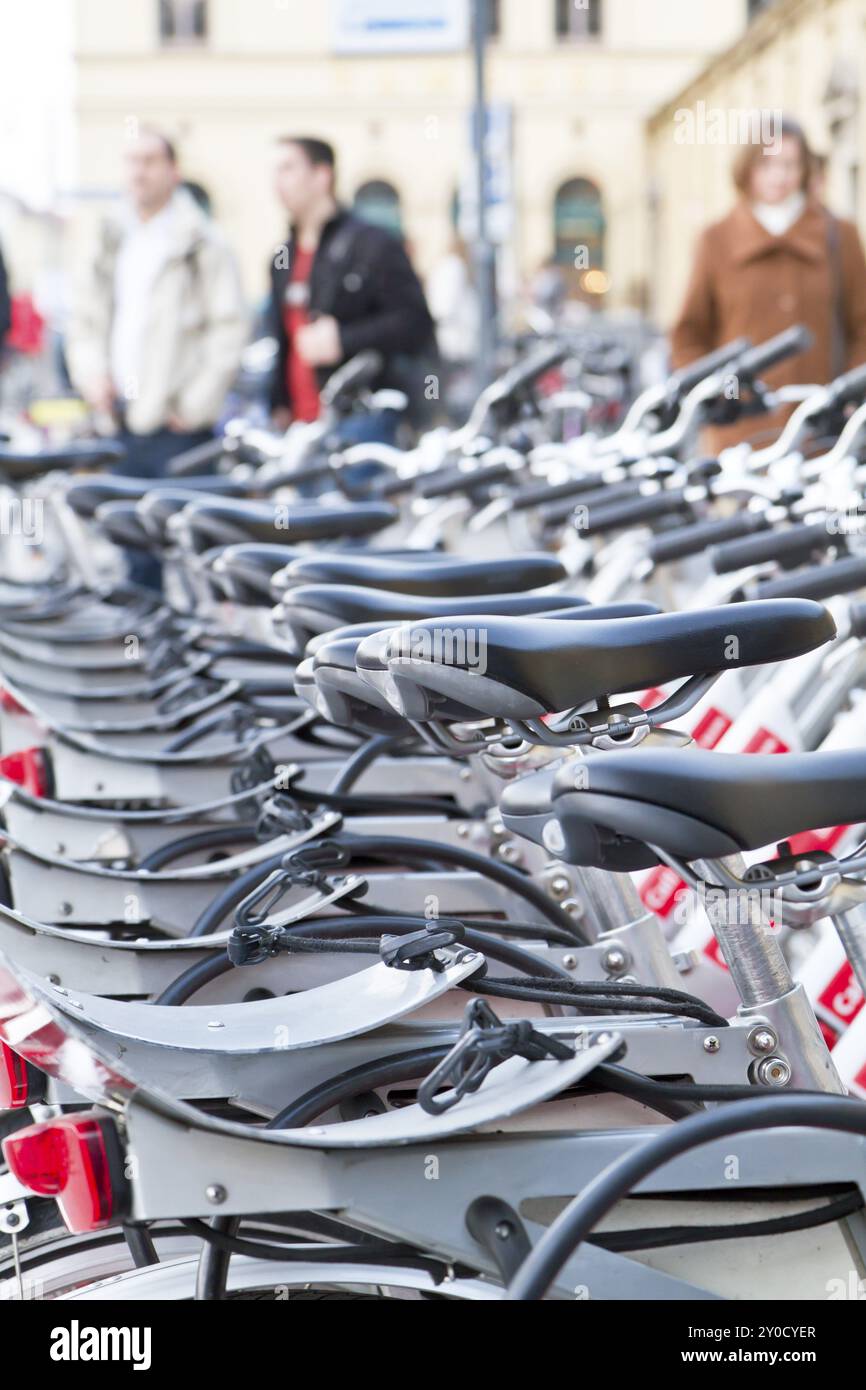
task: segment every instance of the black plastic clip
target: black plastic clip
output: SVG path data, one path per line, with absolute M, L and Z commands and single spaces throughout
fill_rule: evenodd
M 380 945 L 380 956 L 383 963 L 392 968 L 413 971 L 428 969 L 438 972 L 444 970 L 446 964 L 434 954 L 438 950 L 452 946 L 464 940 L 465 930 L 461 923 L 453 922 L 445 926 L 438 920 L 419 930 L 400 936 L 383 936 Z
M 262 806 L 256 823 L 255 833 L 257 840 L 264 843 L 281 835 L 294 833 L 307 830 L 313 825 L 313 817 L 287 793 L 283 792 L 269 797 Z
M 279 953 L 281 948 L 280 942 L 282 933 L 279 929 L 272 929 L 262 926 L 238 926 L 232 932 L 227 941 L 227 954 L 233 966 L 242 966 L 260 964 Z
M 235 910 L 235 921 L 238 927 L 247 928 L 261 926 L 286 895 L 296 886 L 305 886 L 327 894 L 331 888 L 325 871 L 346 866 L 351 858 L 349 851 L 335 842 L 323 840 L 287 852 L 278 868 L 274 870 L 242 900 Z M 357 898 L 367 892 L 369 884 L 362 878 L 358 878 L 357 883 L 343 895 L 347 898 Z
M 465 1096 L 478 1090 L 494 1066 L 518 1055 L 530 1061 L 548 1059 L 566 1060 L 574 1056 L 573 1049 L 558 1038 L 540 1033 L 526 1020 L 504 1024 L 484 999 L 476 998 L 466 1008 L 460 1037 L 445 1058 L 431 1071 L 418 1088 L 418 1101 L 426 1112 L 433 1115 L 445 1113 Z M 445 1097 L 436 1094 L 443 1086 L 450 1089 Z
M 316 888 L 323 888 L 327 886 L 327 874 L 333 870 L 346 868 L 351 860 L 351 854 L 348 848 L 332 840 L 325 839 L 312 842 L 297 849 L 287 852 L 282 861 L 283 870 L 290 875 L 293 882 Z

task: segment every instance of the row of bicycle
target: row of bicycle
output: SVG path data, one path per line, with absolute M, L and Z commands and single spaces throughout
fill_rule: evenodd
M 426 435 L 411 452 L 374 445 L 332 449 L 334 420 L 367 407 L 376 361 L 361 357 L 333 379 L 323 420 L 275 439 L 239 424 L 160 483 L 111 475 L 112 445 L 90 440 L 53 452 L 0 448 L 7 530 L 0 602 L 0 772 L 3 778 L 0 932 L 0 1098 L 5 1104 L 0 1263 L 11 1296 L 86 1299 L 359 1298 L 815 1298 L 863 1271 L 866 924 L 866 757 L 859 509 L 866 370 L 799 393 L 787 425 L 773 446 L 701 459 L 696 434 L 704 424 L 780 403 L 761 376 L 804 341 L 795 329 L 766 345 L 732 344 L 639 397 L 614 435 L 554 441 L 539 388 L 570 350 L 559 343 L 531 353 L 484 393 L 463 430 Z M 130 550 L 161 566 L 161 594 L 123 578 Z

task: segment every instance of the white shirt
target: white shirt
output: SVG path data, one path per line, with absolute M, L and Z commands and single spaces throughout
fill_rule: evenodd
M 437 340 L 441 354 L 446 362 L 462 363 L 472 361 L 477 351 L 479 328 L 479 304 L 467 268 L 459 254 L 450 253 L 432 269 L 427 282 L 428 305 L 436 324 Z
M 142 342 L 147 326 L 153 285 L 170 254 L 176 218 L 175 201 L 171 198 L 164 208 L 144 222 L 131 210 L 128 215 L 126 232 L 118 253 L 115 272 L 113 318 L 111 330 L 110 353 L 111 375 L 120 398 L 128 400 L 137 397 Z
M 753 203 L 751 209 L 754 216 L 771 235 L 782 236 L 798 220 L 805 208 L 805 195 L 801 192 L 797 192 L 778 204 Z

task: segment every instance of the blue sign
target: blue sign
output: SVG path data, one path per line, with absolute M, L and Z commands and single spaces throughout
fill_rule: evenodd
M 468 0 L 334 0 L 334 50 L 339 54 L 423 53 L 456 51 L 467 47 L 470 32 Z

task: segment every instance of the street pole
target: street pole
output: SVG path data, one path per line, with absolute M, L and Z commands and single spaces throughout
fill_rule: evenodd
M 480 324 L 477 367 L 477 380 L 479 392 L 494 378 L 497 338 L 497 308 L 495 278 L 496 265 L 495 250 L 490 240 L 487 203 L 486 156 L 487 103 L 486 92 L 486 49 L 488 33 L 488 0 L 471 0 L 472 5 L 475 94 L 474 116 L 477 202 L 476 236 L 473 256 L 480 313 Z

